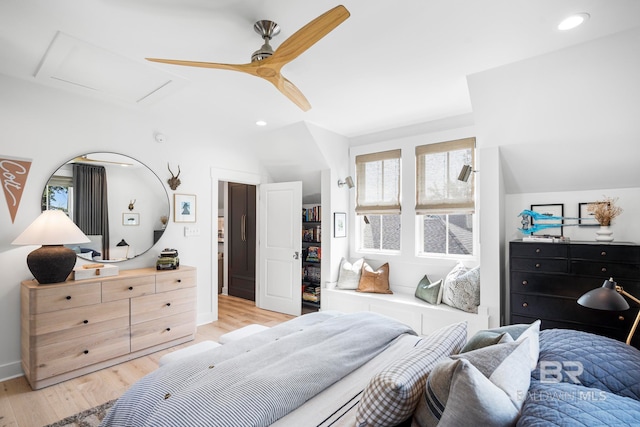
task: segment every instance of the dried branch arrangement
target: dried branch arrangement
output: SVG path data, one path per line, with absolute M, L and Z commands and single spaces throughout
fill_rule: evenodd
M 613 198 L 604 196 L 605 198 L 590 204 L 586 208 L 587 212 L 592 213 L 597 222 L 602 226 L 606 226 L 610 225 L 611 221 L 622 213 L 623 209 L 616 205 L 618 198 Z

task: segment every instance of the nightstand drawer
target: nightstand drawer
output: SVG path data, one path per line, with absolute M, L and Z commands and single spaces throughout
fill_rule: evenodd
M 196 270 L 183 268 L 175 271 L 167 272 L 159 272 L 156 277 L 156 293 L 164 292 L 184 288 L 196 287 Z
M 525 258 L 511 258 L 511 269 L 521 271 L 525 271 L 547 273 L 568 273 L 568 264 L 566 259 L 551 259 L 543 258 L 539 259 Z
M 102 282 L 102 301 L 105 302 L 142 296 L 155 293 L 155 276 L 141 276 L 139 277 L 128 278 Z
M 164 343 L 183 337 L 195 334 L 196 324 L 195 325 L 196 315 L 195 311 L 178 314 L 164 318 L 138 324 L 131 326 L 131 351 L 133 352 Z
M 196 299 L 197 289 L 193 287 L 155 294 L 131 299 L 131 324 L 136 324 L 149 321 L 184 312 L 195 312 L 196 308 Z
M 31 373 L 38 380 L 55 376 L 119 356 L 126 354 L 130 351 L 129 336 L 129 328 L 122 328 L 57 343 L 39 348 L 33 360 L 34 364 L 31 369 Z
M 35 314 L 51 312 L 100 303 L 101 302 L 100 283 L 68 284 L 63 286 L 59 285 L 42 285 L 38 288 L 33 289 L 29 289 L 30 297 L 29 295 L 30 313 Z

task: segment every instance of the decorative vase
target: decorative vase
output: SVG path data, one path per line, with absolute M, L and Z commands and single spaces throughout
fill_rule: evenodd
M 613 233 L 613 232 L 610 227 L 610 226 L 601 225 L 596 233 L 596 241 L 606 242 L 610 242 L 614 240 Z

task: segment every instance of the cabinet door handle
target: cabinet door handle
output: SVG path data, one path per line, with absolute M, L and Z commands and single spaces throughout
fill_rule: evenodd
M 241 240 L 244 242 L 246 242 L 246 216 L 244 213 L 241 217 Z
M 525 303 L 522 303 L 522 307 L 526 307 L 524 308 L 528 307 L 528 303 L 527 302 L 523 302 Z

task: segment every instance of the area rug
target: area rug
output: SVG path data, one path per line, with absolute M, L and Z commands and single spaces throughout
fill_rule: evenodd
M 117 401 L 114 399 L 96 407 L 86 410 L 44 427 L 98 427 L 110 408 Z

